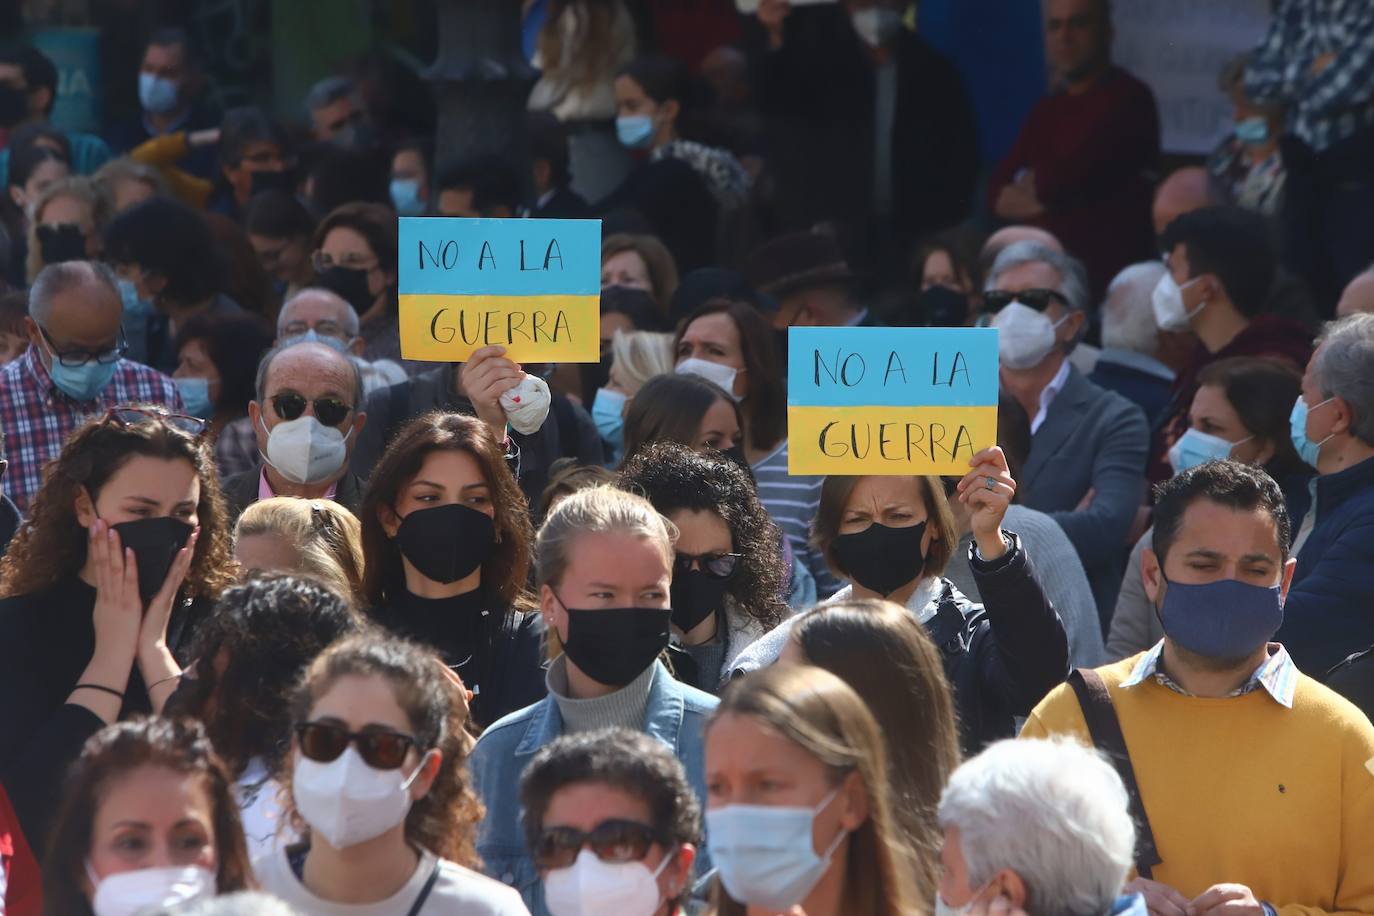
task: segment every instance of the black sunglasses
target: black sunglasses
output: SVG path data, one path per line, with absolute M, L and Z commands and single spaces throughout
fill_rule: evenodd
M 351 732 L 342 725 L 324 722 L 299 723 L 295 729 L 301 753 L 310 760 L 327 763 L 338 759 L 352 742 L 356 744 L 359 754 L 367 765 L 380 770 L 395 770 L 403 764 L 409 749 L 419 746 L 414 737 L 397 732 L 382 730 Z
M 538 838 L 534 851 L 534 860 L 538 868 L 549 870 L 565 868 L 573 864 L 582 848 L 587 847 L 602 861 L 608 863 L 640 862 L 647 854 L 653 843 L 659 840 L 659 833 L 644 824 L 627 820 L 611 819 L 602 822 L 589 832 L 584 832 L 571 827 L 562 826 L 546 828 Z
M 1018 291 L 990 290 L 984 292 L 983 297 L 986 312 L 995 314 L 1015 300 L 1035 310 L 1042 312 L 1055 300 L 1065 307 L 1070 306 L 1067 298 L 1057 290 L 1043 289 L 1029 289 Z
M 291 393 L 282 393 L 270 397 L 275 412 L 283 421 L 293 421 L 302 416 L 308 402 L 313 406 L 314 416 L 325 426 L 336 427 L 345 420 L 353 408 L 335 398 L 323 398 L 310 401 L 302 395 Z
M 726 579 L 732 576 L 743 554 L 737 553 L 719 553 L 696 555 L 677 553 L 674 559 L 674 572 L 688 572 L 694 565 L 707 576 L 718 579 Z
M 162 422 L 171 427 L 194 437 L 199 437 L 206 429 L 206 420 L 188 415 L 172 413 L 164 408 L 152 406 L 148 407 L 116 407 L 109 410 L 105 417 L 106 422 L 114 422 L 123 427 L 131 427 L 150 422 Z

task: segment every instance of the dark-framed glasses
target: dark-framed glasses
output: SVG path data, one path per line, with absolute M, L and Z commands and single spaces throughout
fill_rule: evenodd
M 183 414 L 173 413 L 161 407 L 152 405 L 143 407 L 129 406 L 113 407 L 106 412 L 105 422 L 114 422 L 124 427 L 131 427 L 150 422 L 162 422 L 171 427 L 194 437 L 199 437 L 204 431 L 207 424 L 204 419 Z
M 337 398 L 324 398 L 309 400 L 304 396 L 296 393 L 280 393 L 269 398 L 278 417 L 285 421 L 296 420 L 302 416 L 308 403 L 313 407 L 314 416 L 325 426 L 338 427 L 354 409 Z
M 50 348 L 54 357 L 61 365 L 74 368 L 86 365 L 93 361 L 102 365 L 108 365 L 118 362 L 129 350 L 121 327 L 114 347 L 105 350 L 97 351 L 82 349 L 69 349 L 65 351 L 59 351 L 57 345 L 47 330 L 40 323 L 38 327 L 42 336 Z
M 393 770 L 401 767 L 410 749 L 419 747 L 414 736 L 383 729 L 370 729 L 354 733 L 342 725 L 329 722 L 307 722 L 296 725 L 295 729 L 299 750 L 307 758 L 315 762 L 327 763 L 338 759 L 352 743 L 367 766 L 382 770 Z
M 660 834 L 648 825 L 629 820 L 611 819 L 598 824 L 593 830 L 585 832 L 572 827 L 560 826 L 546 828 L 540 835 L 534 848 L 534 859 L 538 868 L 551 870 L 569 867 L 574 863 L 582 848 L 589 848 L 603 862 L 611 864 L 642 861 L 655 842 L 660 840 Z
M 983 292 L 984 309 L 992 314 L 998 312 L 1015 300 L 1037 311 L 1044 312 L 1052 302 L 1057 302 L 1066 308 L 1070 305 L 1067 299 L 1060 291 L 1046 289 L 1028 289 L 1019 291 L 991 290 Z
M 695 566 L 708 576 L 719 579 L 726 579 L 733 575 L 739 562 L 743 555 L 739 553 L 712 553 L 695 555 L 678 552 L 674 558 L 674 572 L 687 572 Z

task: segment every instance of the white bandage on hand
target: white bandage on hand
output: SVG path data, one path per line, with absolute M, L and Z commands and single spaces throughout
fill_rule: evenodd
M 528 374 L 521 383 L 502 394 L 499 401 L 507 417 L 510 426 L 519 433 L 526 435 L 536 432 L 543 424 L 549 412 L 551 404 L 551 394 L 548 385 L 542 378 Z

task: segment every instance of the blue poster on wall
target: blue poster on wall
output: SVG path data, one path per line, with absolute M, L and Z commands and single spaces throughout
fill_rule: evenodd
M 57 126 L 67 131 L 98 132 L 101 126 L 101 46 L 99 30 L 91 28 L 57 27 L 37 30 L 32 33 L 32 43 L 53 61 L 58 71 L 58 93 L 50 120 Z

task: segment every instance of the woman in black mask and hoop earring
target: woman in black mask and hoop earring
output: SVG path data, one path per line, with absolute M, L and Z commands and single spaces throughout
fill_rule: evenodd
M 479 728 L 514 710 L 539 700 L 545 693 L 542 659 L 543 626 L 525 589 L 533 537 L 525 500 L 507 465 L 503 448 L 483 422 L 467 415 L 434 412 L 413 420 L 400 431 L 374 468 L 360 512 L 365 570 L 363 589 L 372 616 L 393 631 L 433 647 L 473 692 L 472 719 Z

